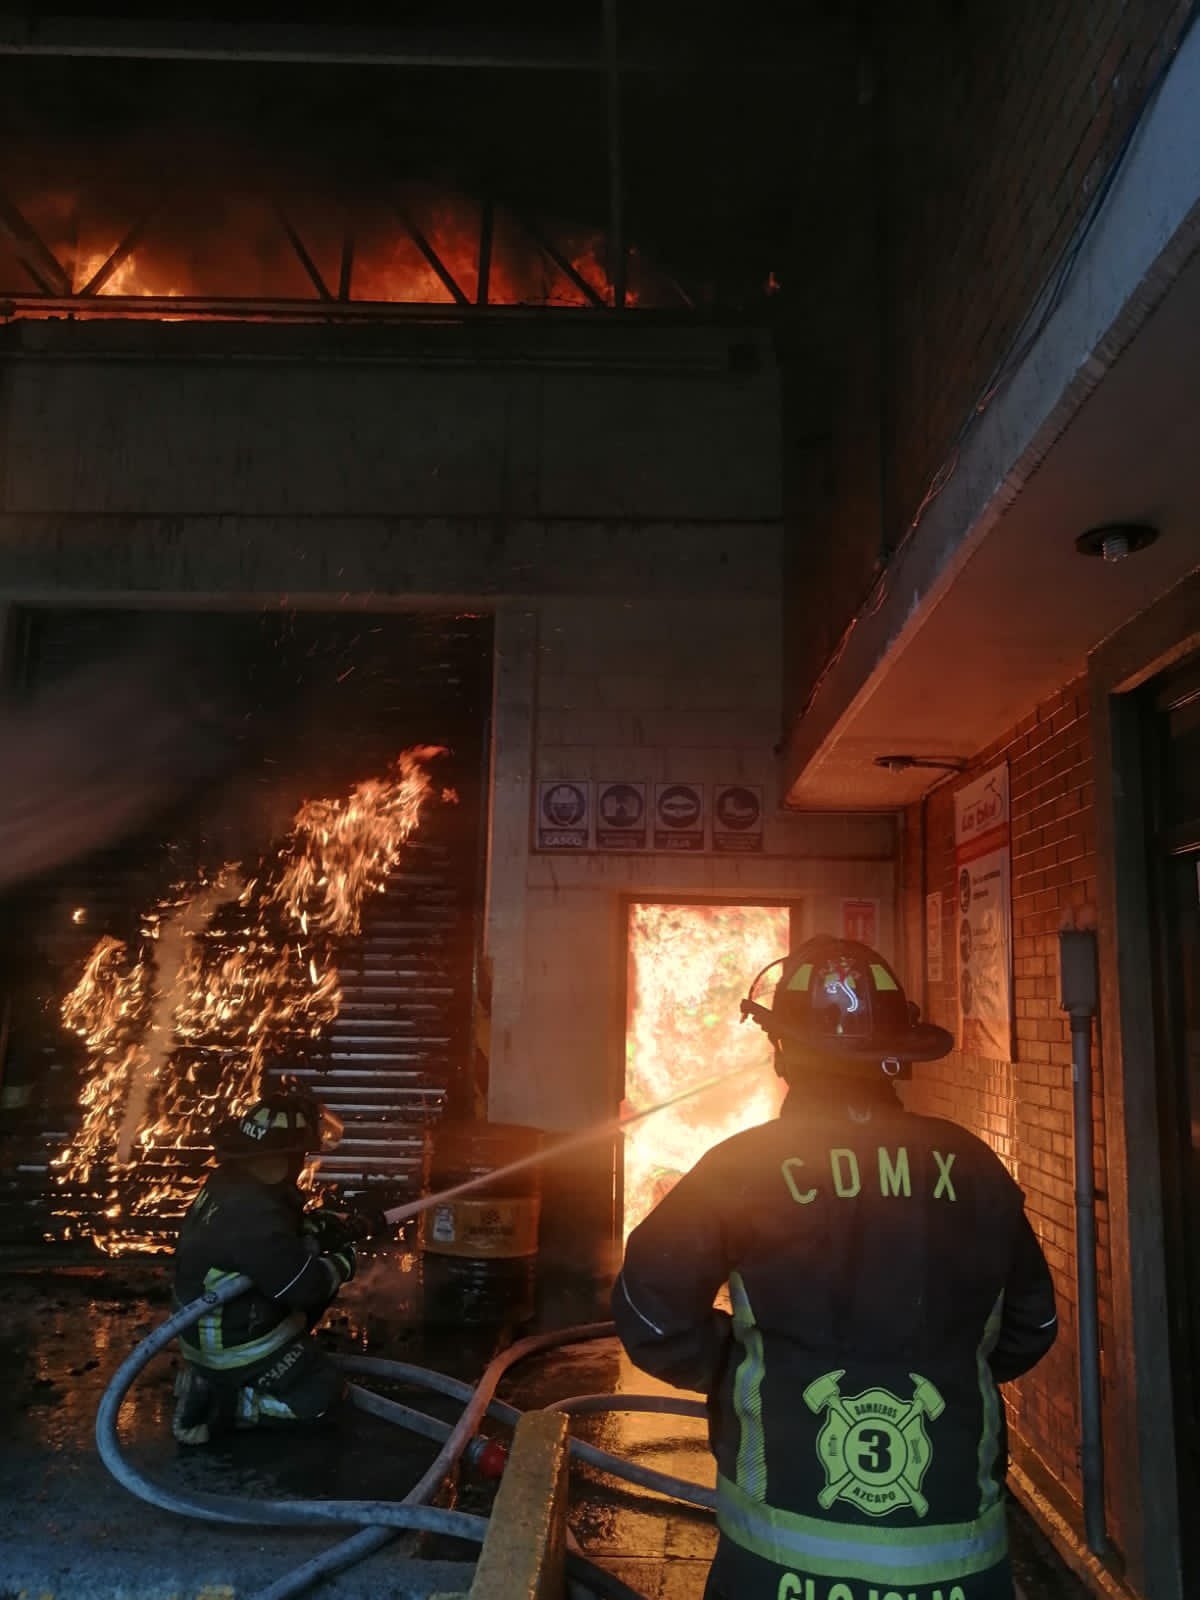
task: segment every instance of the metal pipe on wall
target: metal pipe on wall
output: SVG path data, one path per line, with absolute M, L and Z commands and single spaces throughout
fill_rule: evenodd
M 1089 930 L 1065 930 L 1060 933 L 1061 1009 L 1069 1012 L 1072 1042 L 1078 1365 L 1081 1431 L 1081 1468 L 1085 1533 L 1089 1550 L 1101 1557 L 1108 1549 L 1105 1498 L 1099 1310 L 1095 1208 L 1095 1176 L 1092 1089 L 1092 1024 L 1098 1008 L 1098 972 L 1095 934 Z
M 28 629 L 26 619 L 13 603 L 0 605 L 0 710 L 17 701 L 26 673 Z M 11 990 L 8 986 L 9 974 L 0 970 L 0 1023 L 0 1110 L 16 1102 L 5 1087 L 10 1046 L 13 1004 Z
M 618 45 L 617 0 L 604 0 L 604 35 L 607 78 L 607 111 L 610 216 L 607 245 L 607 266 L 615 310 L 624 309 L 626 302 L 627 259 L 624 232 L 624 196 L 621 109 L 621 84 Z

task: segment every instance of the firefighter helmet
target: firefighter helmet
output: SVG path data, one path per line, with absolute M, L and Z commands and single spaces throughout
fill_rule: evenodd
M 953 1037 L 944 1029 L 921 1021 L 918 1007 L 908 1002 L 895 972 L 879 953 L 860 943 L 823 935 L 812 938 L 759 973 L 741 1004 L 742 1018 L 754 1018 L 778 1047 L 792 1046 L 817 1056 L 850 1062 L 912 1062 L 938 1060 L 953 1048 Z
M 311 1156 L 330 1146 L 330 1132 L 339 1132 L 338 1120 L 330 1115 L 316 1098 L 288 1085 L 281 1091 L 267 1094 L 240 1115 L 226 1119 L 214 1130 L 214 1148 L 221 1159 L 247 1158 L 263 1154 L 284 1154 L 303 1157 Z

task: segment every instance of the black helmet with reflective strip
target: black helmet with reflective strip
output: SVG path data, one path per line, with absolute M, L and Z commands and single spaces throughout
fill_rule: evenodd
M 807 1051 L 815 1056 L 848 1062 L 898 1062 L 931 1061 L 949 1054 L 954 1040 L 947 1030 L 921 1021 L 918 1007 L 908 1002 L 895 972 L 879 953 L 858 942 L 820 935 L 760 971 L 741 1005 L 742 1017 L 755 1019 L 777 1046 Z
M 285 1091 L 266 1095 L 240 1115 L 226 1119 L 214 1131 L 214 1147 L 219 1158 L 226 1160 L 266 1154 L 283 1154 L 305 1157 L 322 1149 L 322 1108 L 315 1098 L 304 1094 Z

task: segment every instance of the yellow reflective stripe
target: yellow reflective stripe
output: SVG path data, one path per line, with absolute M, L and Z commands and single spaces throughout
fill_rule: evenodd
M 214 1370 L 231 1370 L 247 1365 L 273 1353 L 306 1328 L 306 1317 L 298 1312 L 290 1315 L 269 1332 L 256 1340 L 215 1350 L 190 1346 L 185 1339 L 181 1338 L 189 1359 L 201 1366 Z
M 247 1425 L 255 1425 L 264 1418 L 292 1421 L 297 1420 L 295 1413 L 287 1403 L 273 1396 L 247 1385 L 240 1390 L 238 1396 L 237 1421 Z
M 816 1576 L 894 1586 L 897 1579 L 913 1586 L 954 1583 L 999 1564 L 1007 1554 L 1007 1525 L 1004 1505 L 999 1503 L 973 1522 L 902 1528 L 869 1527 L 788 1513 L 753 1500 L 729 1480 L 719 1476 L 717 1519 L 722 1533 L 739 1546 L 780 1567 L 799 1568 Z
M 980 1490 L 980 1512 L 984 1513 L 1000 1500 L 1002 1491 L 994 1472 L 1000 1437 L 1000 1401 L 996 1384 L 991 1372 L 989 1358 L 998 1340 L 1002 1324 L 1004 1293 L 1002 1289 L 988 1318 L 977 1352 L 977 1373 L 981 1399 L 983 1420 L 978 1451 L 978 1479 Z
M 738 1272 L 732 1272 L 729 1279 L 734 1335 L 745 1351 L 734 1378 L 733 1401 L 739 1424 L 739 1439 L 736 1472 L 738 1484 L 753 1500 L 762 1501 L 766 1495 L 767 1473 L 761 1391 L 766 1369 L 762 1335 L 756 1323 L 744 1282 Z
M 188 1354 L 197 1364 L 213 1370 L 233 1370 L 260 1360 L 273 1353 L 305 1329 L 306 1321 L 302 1313 L 293 1313 L 268 1333 L 253 1341 L 216 1350 L 189 1348 Z
M 286 1402 L 272 1395 L 257 1391 L 257 1401 L 259 1416 L 270 1417 L 287 1420 L 296 1420 L 296 1414 Z
M 227 1347 L 224 1343 L 222 1317 L 224 1306 L 216 1306 L 195 1324 L 199 1343 L 194 1343 L 182 1334 L 180 1340 L 187 1356 L 194 1364 L 213 1370 L 232 1370 L 260 1360 L 276 1351 L 306 1328 L 306 1318 L 302 1312 L 294 1312 L 258 1339 Z M 210 1291 L 237 1276 L 235 1272 L 212 1267 L 205 1275 L 204 1284 L 205 1291 Z
M 200 1318 L 196 1326 L 200 1354 L 210 1361 L 218 1360 L 223 1349 L 222 1328 L 222 1306 L 217 1306 Z M 208 1292 L 238 1275 L 234 1272 L 216 1268 L 209 1268 L 204 1277 L 204 1290 Z M 181 1338 L 181 1343 L 189 1345 L 191 1341 Z

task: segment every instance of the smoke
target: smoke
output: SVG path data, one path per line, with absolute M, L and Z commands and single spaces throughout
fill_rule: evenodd
M 389 1243 L 360 1250 L 357 1274 L 341 1291 L 336 1304 L 334 1321 L 349 1325 L 361 1335 L 365 1346 L 371 1334 L 384 1332 L 392 1334 L 421 1326 L 423 1289 L 420 1257 L 413 1247 Z
M 129 835 L 196 786 L 219 775 L 233 758 L 234 740 L 221 673 L 183 649 L 149 646 L 87 668 L 36 693 L 30 701 L 0 710 L 0 892 Z

